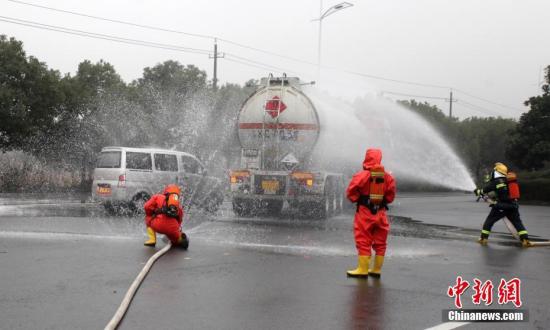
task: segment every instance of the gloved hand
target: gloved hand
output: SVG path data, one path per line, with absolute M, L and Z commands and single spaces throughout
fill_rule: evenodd
M 161 214 L 165 214 L 167 210 L 166 206 L 163 206 L 163 207 L 155 209 L 154 214 L 156 215 Z
M 169 216 L 170 217 L 177 218 L 178 216 L 178 209 L 174 206 L 169 206 L 171 207 L 167 207 L 166 210 L 165 214 Z
M 482 195 L 482 189 L 478 188 L 477 188 L 475 189 L 474 190 L 474 194 L 478 197 Z

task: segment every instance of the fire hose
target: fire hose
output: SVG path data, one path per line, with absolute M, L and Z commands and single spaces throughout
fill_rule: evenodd
M 149 258 L 149 259 L 141 271 L 131 285 L 124 297 L 119 307 L 115 313 L 113 317 L 104 329 L 107 330 L 113 330 L 117 328 L 128 309 L 133 298 L 137 290 L 156 261 L 158 259 L 162 256 L 169 251 L 172 245 L 170 241 L 166 246 Z M 187 204 L 187 211 L 191 210 L 192 202 L 199 187 L 203 180 L 205 175 L 204 174 L 196 185 L 194 190 L 191 195 Z
M 105 328 L 105 330 L 112 330 L 117 328 L 120 322 L 124 316 L 137 290 L 147 274 L 156 260 L 166 253 L 171 247 L 170 241 L 166 246 L 152 256 L 150 258 L 136 278 L 128 290 L 115 314 Z

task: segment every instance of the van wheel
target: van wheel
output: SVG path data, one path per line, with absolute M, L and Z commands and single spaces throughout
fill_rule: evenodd
M 284 203 L 283 201 L 276 200 L 274 201 L 270 201 L 267 206 L 267 211 L 269 215 L 276 216 L 280 215 L 282 211 Z
M 133 197 L 131 202 L 130 205 L 131 210 L 136 214 L 143 214 L 144 212 L 144 206 L 146 202 L 150 199 L 150 196 L 146 193 L 140 193 Z

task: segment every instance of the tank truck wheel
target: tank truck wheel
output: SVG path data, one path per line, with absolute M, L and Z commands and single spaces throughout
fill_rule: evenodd
M 334 199 L 335 201 L 334 214 L 337 215 L 341 214 L 343 212 L 344 204 L 343 206 L 344 200 L 344 196 L 343 187 L 341 182 L 339 182 L 338 188 L 335 193 Z
M 116 216 L 117 214 L 117 210 L 115 206 L 111 203 L 110 202 L 106 202 L 102 204 L 105 210 L 109 216 Z
M 252 212 L 252 207 L 251 203 L 243 200 L 233 200 L 232 204 L 234 213 L 239 217 L 243 217 L 250 216 Z
M 326 219 L 330 217 L 332 212 L 333 202 L 331 198 L 332 195 L 327 192 L 329 191 L 325 191 L 325 193 L 321 200 L 314 204 L 313 214 L 315 218 L 322 219 Z
M 271 215 L 275 216 L 280 215 L 281 211 L 282 211 L 284 202 L 282 201 L 274 200 L 276 201 L 270 201 L 267 206 L 267 210 L 269 213 L 269 215 Z

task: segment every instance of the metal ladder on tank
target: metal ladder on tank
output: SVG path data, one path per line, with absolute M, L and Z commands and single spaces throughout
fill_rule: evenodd
M 277 100 L 273 97 L 277 96 L 272 93 L 275 89 L 271 87 L 271 79 L 273 78 L 273 74 L 270 73 L 267 79 L 266 88 L 266 95 L 264 103 L 263 119 L 262 124 L 262 158 L 261 156 L 262 164 L 262 168 L 264 168 L 264 164 L 265 138 L 266 132 L 265 128 L 266 122 L 266 117 L 268 114 L 267 107 L 270 102 L 277 102 L 277 116 L 275 122 L 276 146 L 276 155 L 275 159 L 279 159 L 280 147 L 279 117 L 281 110 L 281 105 L 282 107 L 285 91 L 285 87 L 284 89 L 286 79 L 287 77 L 285 72 L 281 78 L 280 93 Z M 279 169 L 278 162 L 276 165 L 277 169 Z

